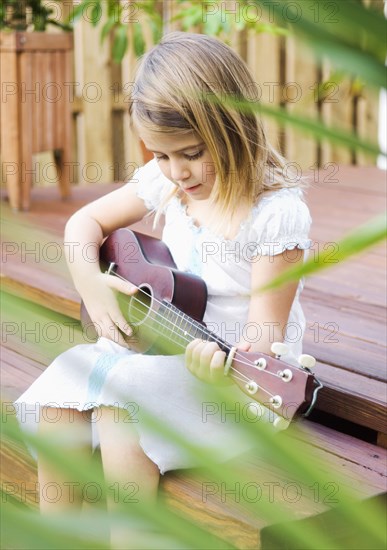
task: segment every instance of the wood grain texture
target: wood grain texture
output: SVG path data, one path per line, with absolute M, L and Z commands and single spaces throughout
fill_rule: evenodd
M 19 124 L 20 114 L 19 109 L 20 93 L 16 53 L 12 51 L 5 51 L 1 48 L 0 53 L 0 78 L 3 87 L 2 100 L 0 103 L 0 116 L 1 120 L 0 129 L 1 159 L 2 164 L 1 177 L 2 184 L 5 183 L 7 188 L 10 204 L 13 209 L 19 209 L 21 200 L 21 186 L 20 159 L 21 155 L 19 137 Z
M 226 494 L 219 482 L 214 483 L 210 474 L 200 468 L 166 473 L 161 480 L 161 499 L 179 516 L 183 516 L 225 542 L 241 549 L 261 549 L 261 532 L 281 520 L 278 516 L 259 515 L 248 505 L 248 501 L 232 491 Z M 336 488 L 335 496 L 340 497 L 345 490 L 353 490 L 355 498 L 359 500 L 381 494 L 385 489 L 386 479 L 385 464 L 387 452 L 377 447 L 305 420 L 301 425 L 281 435 L 292 444 L 296 444 L 307 458 L 319 469 L 330 471 L 332 487 Z M 263 500 L 281 505 L 289 521 L 295 521 L 312 517 L 319 518 L 321 514 L 341 503 L 338 497 L 332 503 L 324 491 L 316 497 L 315 490 L 304 483 L 293 474 L 285 471 L 275 465 L 275 460 L 265 460 L 255 452 L 243 455 L 229 464 L 243 471 L 250 484 L 261 488 Z M 2 466 L 1 481 L 4 491 L 35 508 L 38 504 L 36 464 L 26 449 L 6 438 L 1 449 Z M 287 491 L 290 486 L 297 486 L 299 495 L 296 501 Z M 269 497 L 268 486 L 275 488 Z
M 386 290 L 382 244 L 358 256 L 308 278 L 301 300 L 306 316 L 306 325 L 304 351 L 317 357 L 316 371 L 326 387 L 320 393 L 316 408 L 381 433 L 386 433 L 386 376 L 385 315 L 382 300 Z M 3 208 L 3 255 L 2 277 L 4 290 L 37 304 L 43 304 L 57 312 L 79 320 L 79 298 L 71 282 L 63 255 L 55 262 L 50 261 L 48 244 L 55 243 L 60 251 L 65 220 L 82 205 L 116 188 L 116 183 L 93 187 L 78 187 L 73 189 L 74 197 L 66 203 L 56 201 L 55 189 L 35 189 L 32 210 L 21 217 L 6 207 Z M 360 169 L 340 166 L 336 175 L 338 182 L 333 184 L 323 181 L 310 187 L 307 196 L 313 219 L 312 238 L 322 247 L 329 242 L 336 242 L 349 231 L 383 210 L 385 192 L 383 187 L 384 175 L 381 171 L 367 167 Z M 160 236 L 161 227 L 153 234 L 151 219 L 134 226 L 139 231 Z M 33 250 L 40 243 L 36 258 L 33 254 L 23 256 L 22 249 Z M 12 340 L 12 349 L 16 350 L 19 345 L 16 336 Z M 313 254 L 319 250 L 315 245 Z
M 302 298 L 307 320 L 304 349 L 317 357 L 316 373 L 326 384 L 320 395 L 316 408 L 376 431 L 378 446 L 306 420 L 280 435 L 310 457 L 309 462 L 322 471 L 330 473 L 332 483 L 341 491 L 354 490 L 356 498 L 363 499 L 385 492 L 386 481 L 385 368 L 384 320 L 381 299 L 384 287 L 382 251 L 377 247 L 362 255 L 308 279 Z M 60 250 L 64 225 L 70 214 L 87 202 L 118 187 L 114 183 L 95 187 L 74 187 L 72 199 L 67 202 L 57 202 L 55 189 L 33 189 L 32 209 L 22 215 L 3 205 L 3 259 L 2 271 L 3 291 L 11 293 L 12 310 L 6 306 L 7 338 L 3 338 L 2 359 L 2 398 L 8 404 L 17 398 L 39 375 L 57 354 L 85 338 L 77 323 L 79 299 L 72 285 L 62 256 L 55 262 L 51 262 L 47 246 L 54 242 Z M 274 520 L 253 512 L 230 496 L 225 499 L 220 490 L 208 495 L 204 490 L 212 480 L 205 471 L 188 470 L 168 473 L 162 479 L 162 497 L 176 514 L 190 519 L 221 540 L 238 548 L 264 548 L 264 534 L 278 533 L 281 529 Z M 314 221 L 313 234 L 321 244 L 340 238 L 347 231 L 379 212 L 383 204 L 382 172 L 368 168 L 357 170 L 340 167 L 337 184 L 322 182 L 308 190 L 308 200 Z M 325 493 L 320 499 L 290 471 L 286 472 L 275 463 L 275 456 L 267 463 L 259 453 L 250 453 L 242 458 L 243 470 L 251 481 L 265 488 L 267 482 L 280 489 L 277 494 L 292 521 L 323 520 L 330 509 Z M 1 479 L 4 489 L 32 506 L 37 506 L 36 465 L 25 449 L 6 440 L 1 448 L 2 470 Z M 64 328 L 69 321 L 75 323 L 72 341 L 47 342 L 43 345 L 36 344 L 48 323 L 56 323 Z M 289 481 L 301 486 L 302 496 L 296 504 L 283 498 L 283 489 Z M 152 219 L 136 224 L 136 230 L 152 234 Z M 24 335 L 20 319 L 25 323 L 24 330 L 37 323 L 35 334 Z M 332 334 L 331 321 L 340 326 L 336 334 Z M 25 254 L 38 243 L 37 253 Z M 155 236 L 161 236 L 159 227 Z
M 33 154 L 60 149 L 62 153 L 61 177 L 58 182 L 62 198 L 69 197 L 70 181 L 63 167 L 64 162 L 69 163 L 72 158 L 72 134 L 71 105 L 68 96 L 70 92 L 64 84 L 72 81 L 71 49 L 73 41 L 72 34 L 26 33 L 0 33 L 1 81 L 15 88 L 15 93 L 7 93 L 5 99 L 1 103 L 1 139 L 2 161 L 7 169 L 6 176 L 8 192 L 12 208 L 28 210 L 30 206 L 30 198 L 33 185 L 43 183 L 38 180 L 40 172 L 36 162 L 32 158 Z M 16 169 L 11 171 L 13 164 Z

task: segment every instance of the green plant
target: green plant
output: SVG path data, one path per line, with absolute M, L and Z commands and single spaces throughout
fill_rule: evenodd
M 161 5 L 159 0 L 143 0 L 132 5 L 137 8 L 129 15 L 128 10 L 128 4 L 120 3 L 115 0 L 82 0 L 74 9 L 68 18 L 68 22 L 75 22 L 87 12 L 87 18 L 93 26 L 97 26 L 103 16 L 105 22 L 101 30 L 101 41 L 105 40 L 108 35 L 112 34 L 112 58 L 117 63 L 121 62 L 128 48 L 128 28 L 130 24 L 133 49 L 137 58 L 145 52 L 146 44 L 144 36 L 144 25 L 136 18 L 141 14 L 146 16 L 144 21 L 150 28 L 154 43 L 159 43 L 163 33 L 163 20 L 160 9 Z M 245 29 L 250 29 L 256 32 L 269 32 L 275 34 L 285 35 L 289 32 L 284 28 L 268 23 L 258 23 L 242 18 L 237 21 L 232 21 L 228 18 L 222 17 L 220 9 L 206 16 L 214 2 L 202 2 L 202 0 L 192 0 L 188 2 L 184 0 L 175 0 L 175 4 L 180 8 L 177 14 L 170 19 L 171 22 L 180 20 L 183 30 L 187 30 L 193 26 L 200 26 L 200 32 L 211 35 L 222 35 L 226 43 L 232 32 Z M 248 6 L 248 0 L 239 0 L 239 4 Z
M 47 25 L 53 25 L 70 32 L 73 29 L 69 25 L 61 22 L 52 17 L 54 10 L 41 0 L 2 0 L 0 7 L 0 30 L 7 29 L 21 31 L 30 30 L 42 32 L 47 30 Z M 62 0 L 56 0 L 59 2 Z
M 137 18 L 137 11 L 131 12 L 127 10 L 131 6 L 127 3 L 122 3 L 115 0 L 82 0 L 73 10 L 69 16 L 68 23 L 74 23 L 86 14 L 89 22 L 95 27 L 100 23 L 101 19 L 105 20 L 100 35 L 102 43 L 108 36 L 112 36 L 112 58 L 117 63 L 121 62 L 128 48 L 128 25 L 131 25 L 133 46 L 136 56 L 142 55 L 145 50 L 145 42 L 142 25 Z M 162 17 L 157 9 L 157 0 L 142 0 L 140 4 L 132 4 L 135 8 L 139 6 L 142 12 L 146 14 L 147 24 L 150 26 L 154 43 L 158 43 L 161 38 L 163 25 Z

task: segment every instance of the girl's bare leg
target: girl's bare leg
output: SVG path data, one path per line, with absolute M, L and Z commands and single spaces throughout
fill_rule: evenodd
M 76 463 L 90 461 L 92 454 L 91 423 L 90 421 L 91 411 L 85 411 L 81 412 L 74 409 L 42 407 L 40 416 L 39 433 L 45 436 L 57 438 L 64 442 L 63 452 L 68 463 Z M 62 471 L 43 456 L 38 456 L 38 475 L 40 498 L 40 509 L 42 513 L 61 513 L 67 510 L 74 511 L 81 508 L 82 502 L 83 480 L 74 479 L 74 476 Z
M 107 489 L 107 505 L 110 512 L 120 509 L 122 513 L 122 506 L 135 507 L 140 504 L 148 507 L 156 507 L 159 479 L 159 468 L 146 456 L 139 443 L 139 439 L 135 428 L 136 424 L 131 422 L 128 412 L 123 409 L 101 407 L 100 415 L 97 422 L 101 447 L 101 454 Z M 113 525 L 111 532 L 111 546 L 115 549 L 139 548 L 138 543 L 134 543 L 134 530 L 128 526 L 118 528 Z

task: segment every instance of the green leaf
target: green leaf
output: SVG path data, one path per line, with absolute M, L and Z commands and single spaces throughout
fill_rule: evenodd
M 251 0 L 258 5 L 262 6 L 276 16 L 277 24 L 285 27 L 289 26 L 300 39 L 306 42 L 315 53 L 319 59 L 329 58 L 334 66 L 338 67 L 376 87 L 384 87 L 386 80 L 386 70 L 384 63 L 386 52 L 386 23 L 383 18 L 361 4 L 352 0 L 348 0 L 339 3 L 326 0 L 305 0 L 301 3 L 286 3 L 269 0 Z M 333 16 L 329 11 L 330 7 L 337 10 Z M 298 14 L 294 10 L 294 5 L 298 9 Z M 317 17 L 315 9 L 319 9 Z
M 330 267 L 345 260 L 350 257 L 363 251 L 385 239 L 387 235 L 386 220 L 386 213 L 383 213 L 357 228 L 337 243 L 338 249 L 333 259 L 331 248 L 319 253 L 318 257 L 311 257 L 301 266 L 296 266 L 284 272 L 278 277 L 273 280 L 270 284 L 255 290 L 252 292 L 263 292 L 267 290 L 276 288 L 291 281 L 295 281 L 303 277 Z
M 73 26 L 70 24 L 62 23 L 54 19 L 48 19 L 47 22 L 49 24 L 57 27 L 60 28 L 64 31 L 68 32 L 72 32 L 73 30 Z
M 117 24 L 120 20 L 122 11 L 122 7 L 121 3 L 117 3 L 116 0 L 108 0 L 107 5 L 107 13 L 109 18 L 112 17 Z
M 128 30 L 126 25 L 121 24 L 115 29 L 112 50 L 112 56 L 115 63 L 120 63 L 125 55 L 128 45 L 128 39 L 127 34 Z
M 216 15 L 218 14 L 212 14 L 208 16 L 207 16 L 205 21 L 204 22 L 204 33 L 213 36 L 218 34 L 221 27 L 220 17 Z
M 102 8 L 100 4 L 99 3 L 94 5 L 91 11 L 90 17 L 90 21 L 93 27 L 96 27 L 101 19 L 102 13 Z
M 254 102 L 240 101 L 229 98 L 218 98 L 211 96 L 202 96 L 203 99 L 214 103 L 227 105 L 243 112 L 256 112 L 274 119 L 282 125 L 289 125 L 300 133 L 312 135 L 320 140 L 325 139 L 340 146 L 356 150 L 360 150 L 369 155 L 375 157 L 380 155 L 386 156 L 377 144 L 360 139 L 356 134 L 347 132 L 335 127 L 329 127 L 318 120 L 304 117 L 295 113 L 291 113 L 282 108 L 272 107 L 266 104 Z
M 110 32 L 116 24 L 117 20 L 114 16 L 111 16 L 105 23 L 101 31 L 100 38 L 100 43 L 102 44 Z
M 83 15 L 84 11 L 88 6 L 92 4 L 94 5 L 95 4 L 95 0 L 82 0 L 81 4 L 76 5 L 66 20 L 65 23 L 75 22 L 77 20 Z
M 163 33 L 163 22 L 159 14 L 155 14 L 155 16 L 150 20 L 150 24 L 152 31 L 152 35 L 153 43 L 155 44 L 159 43 L 162 37 Z
M 257 33 L 266 33 L 270 34 L 274 36 L 289 36 L 291 33 L 289 29 L 287 29 L 268 23 L 255 23 L 250 25 L 249 24 L 249 28 L 253 28 Z
M 145 51 L 145 43 L 142 31 L 141 23 L 135 22 L 133 25 L 133 41 L 135 54 L 138 58 L 139 57 L 143 55 Z

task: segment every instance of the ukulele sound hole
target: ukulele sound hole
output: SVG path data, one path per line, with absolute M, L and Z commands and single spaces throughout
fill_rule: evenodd
M 128 317 L 129 323 L 135 325 L 139 325 L 143 323 L 151 310 L 152 304 L 152 293 L 150 287 L 144 285 L 139 287 L 139 291 L 134 295 L 130 298 L 128 306 Z

